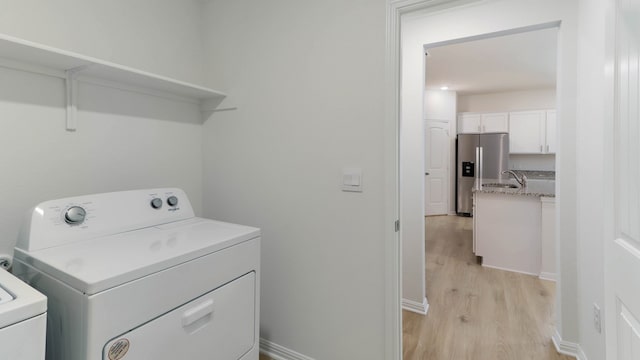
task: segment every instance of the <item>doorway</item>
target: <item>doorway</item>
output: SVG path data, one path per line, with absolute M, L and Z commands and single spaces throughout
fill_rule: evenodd
M 457 172 L 456 153 L 456 134 L 470 134 L 508 133 L 517 138 L 510 141 L 517 147 L 511 150 L 506 160 L 511 170 L 527 172 L 528 177 L 535 180 L 552 179 L 555 171 L 555 135 L 557 28 L 538 30 L 473 40 L 457 39 L 450 44 L 425 45 L 425 81 L 424 100 L 425 136 L 425 216 L 468 213 L 470 209 L 460 209 L 456 199 L 458 176 L 464 181 L 468 179 Z M 471 203 L 470 194 L 465 194 L 465 203 Z M 485 177 L 501 178 L 501 174 L 485 175 Z M 509 126 L 518 128 L 510 132 Z M 510 113 L 514 119 L 510 122 Z
M 531 276 L 484 268 L 475 264 L 475 248 L 472 243 L 474 229 L 471 219 L 445 215 L 456 212 L 456 203 L 438 208 L 441 199 L 452 198 L 457 188 L 455 180 L 451 186 L 452 194 L 442 195 L 442 175 L 437 170 L 459 168 L 455 158 L 455 144 L 456 132 L 468 137 L 473 136 L 492 138 L 497 134 L 510 134 L 510 118 L 527 130 L 523 135 L 512 129 L 516 141 L 537 143 L 530 153 L 516 152 L 503 154 L 501 162 L 508 164 L 507 168 L 531 178 L 529 187 L 535 189 L 543 185 L 550 189 L 548 195 L 554 195 L 555 155 L 545 143 L 556 144 L 544 129 L 548 125 L 555 132 L 556 121 L 546 114 L 556 114 L 556 27 L 534 31 L 518 32 L 466 42 L 460 39 L 433 47 L 426 46 L 425 117 L 425 216 L 426 230 L 425 239 L 426 297 L 431 299 L 429 307 L 432 314 L 425 320 L 405 313 L 405 356 L 412 357 L 428 354 L 447 357 L 455 346 L 446 342 L 457 332 L 464 332 L 469 339 L 478 339 L 479 343 L 504 342 L 523 343 L 530 336 L 545 340 L 549 346 L 551 337 L 554 283 L 537 278 L 554 278 L 555 268 L 553 229 L 546 244 L 538 237 L 535 245 L 546 250 L 544 262 L 531 254 L 536 274 Z M 547 324 L 546 331 L 519 334 L 520 328 L 503 323 L 501 336 L 493 338 L 478 328 L 506 315 L 507 310 L 519 308 L 512 300 L 520 295 L 512 289 L 528 289 L 538 305 L 513 311 L 507 317 L 529 318 L 533 322 Z M 525 349 L 513 349 L 513 356 L 518 357 L 518 351 L 535 354 L 541 359 L 557 359 L 548 347 L 531 345 Z M 458 349 L 457 357 L 464 357 L 481 350 L 491 358 L 491 346 L 478 345 L 469 340 L 466 350 Z M 452 336 L 444 336 L 428 348 L 420 348 L 418 340 L 435 342 L 435 322 L 441 331 L 450 331 Z M 487 175 L 488 169 L 474 172 L 498 180 L 502 174 Z M 539 200 L 534 206 L 539 217 L 542 205 Z M 504 313 L 490 310 L 496 306 L 504 306 Z M 488 293 L 501 294 L 494 303 Z M 416 327 L 422 329 L 413 334 L 407 330 Z M 451 160 L 443 160 L 452 148 Z M 504 206 L 511 206 L 509 198 L 505 198 Z M 542 232 L 540 226 L 528 232 Z M 449 142 L 448 131 L 450 127 L 453 133 Z M 535 54 L 536 62 L 529 61 Z M 554 226 L 545 222 L 546 228 Z
M 424 88 L 424 74 L 412 79 L 405 69 L 420 68 L 424 71 L 423 44 L 428 43 L 435 45 L 458 39 L 470 40 L 487 37 L 487 35 L 496 36 L 559 26 L 565 13 L 553 2 L 545 2 L 542 6 L 522 3 L 512 7 L 504 2 L 495 2 L 461 6 L 461 2 L 430 1 L 397 1 L 390 4 L 390 12 L 396 17 L 390 21 L 390 38 L 394 38 L 394 33 L 399 35 L 399 22 L 403 23 L 403 33 L 398 42 L 390 42 L 390 52 L 396 55 L 389 63 L 389 72 L 393 74 L 391 83 L 395 83 L 397 87 L 390 99 L 402 92 L 403 98 L 401 106 L 391 104 L 389 112 L 392 119 L 398 119 L 395 114 L 402 113 L 402 126 L 398 137 L 400 153 L 400 182 L 413 172 L 424 179 L 424 163 L 410 170 L 402 157 L 412 140 L 406 141 L 407 134 L 419 134 L 424 137 L 421 105 L 423 100 L 421 95 Z M 400 192 L 398 197 L 399 201 L 399 213 L 402 223 L 400 235 L 404 266 L 408 265 L 424 269 L 424 263 L 415 265 L 416 258 L 424 255 L 424 232 L 424 212 L 409 212 L 411 208 L 418 208 L 424 211 L 424 196 L 419 197 L 420 206 L 411 203 L 406 194 Z M 559 90 L 558 99 L 558 116 L 568 115 L 569 121 L 573 121 L 573 109 L 562 105 L 570 102 L 575 90 L 564 88 Z M 567 235 L 571 235 L 575 217 L 559 206 L 557 218 L 562 220 L 556 235 L 560 233 Z M 575 153 L 568 152 L 559 157 L 558 167 L 572 174 Z M 410 33 L 420 27 L 417 23 L 416 18 L 424 17 L 432 27 L 422 34 Z M 576 59 L 570 54 L 564 55 L 558 69 L 569 69 L 571 63 Z M 573 315 L 571 310 L 558 306 L 558 325 L 561 325 L 564 317 Z M 406 290 L 408 283 L 420 284 L 420 275 L 402 277 L 403 285 Z M 575 244 L 566 243 L 563 250 L 570 249 L 564 256 L 569 259 Z M 566 187 L 572 180 L 566 177 L 558 181 L 558 187 Z M 514 16 L 494 18 L 486 14 L 499 14 L 508 11 Z M 422 119 L 418 127 L 407 123 L 406 118 Z M 562 193 L 567 196 L 569 204 L 576 191 L 567 190 Z M 562 144 L 558 144 L 558 155 L 563 153 Z M 564 81 L 572 80 L 571 75 L 564 74 Z M 572 332 L 572 323 L 562 330 Z M 397 183 L 402 190 L 407 188 L 404 183 Z M 572 128 L 573 124 L 565 124 L 558 126 Z M 395 349 L 400 353 L 399 343 L 395 343 Z M 567 282 L 568 290 L 573 286 L 572 282 Z M 561 32 L 560 38 L 569 35 Z M 400 43 L 403 49 L 400 57 Z M 390 138 L 388 143 L 396 142 Z M 461 21 L 466 26 L 460 27 Z M 415 218 L 415 214 L 419 215 L 420 219 Z M 430 41 L 422 41 L 426 37 Z M 394 336 L 389 336 L 391 342 Z M 576 236 L 569 236 L 572 240 Z M 424 186 L 424 180 L 420 185 Z

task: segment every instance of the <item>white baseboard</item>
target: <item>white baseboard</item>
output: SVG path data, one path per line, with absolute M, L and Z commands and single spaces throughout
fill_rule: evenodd
M 501 267 L 490 265 L 483 263 L 482 266 L 488 268 L 500 270 L 513 272 L 522 274 L 529 275 L 538 276 L 539 274 L 522 271 L 518 270 L 510 269 L 505 267 Z
M 266 355 L 274 360 L 315 360 L 312 358 L 272 342 L 263 338 L 260 338 L 260 353 Z
M 415 301 L 402 298 L 402 308 L 405 310 L 417 313 L 424 315 L 426 315 L 429 307 L 426 297 L 425 296 L 422 303 L 419 303 Z
M 553 343 L 558 353 L 570 356 L 576 357 L 577 360 L 588 360 L 582 349 L 579 344 L 566 341 L 562 340 L 562 339 L 556 328 L 554 335 L 553 334 L 552 338 Z
M 543 280 L 554 281 L 555 283 L 556 279 L 556 273 L 542 272 L 539 274 L 539 278 Z
M 584 353 L 582 349 L 578 344 L 578 352 L 577 357 L 576 355 L 577 360 L 588 360 L 585 353 Z
M 441 216 L 457 216 L 457 213 L 454 211 L 449 211 L 447 212 L 442 214 L 428 215 L 425 213 L 424 217 Z

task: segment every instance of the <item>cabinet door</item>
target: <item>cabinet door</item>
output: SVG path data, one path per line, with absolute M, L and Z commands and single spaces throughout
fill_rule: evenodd
M 481 114 L 458 114 L 458 133 L 479 133 L 481 130 L 480 126 L 481 120 Z
M 481 132 L 509 132 L 508 113 L 487 113 L 481 115 Z
M 539 198 L 528 196 L 509 195 L 493 193 L 476 192 L 476 210 L 474 216 L 476 223 L 476 256 L 483 256 L 483 266 L 535 275 L 539 275 L 540 267 L 540 225 L 541 211 Z
M 526 154 L 543 153 L 544 149 L 545 129 L 545 124 L 546 112 L 543 110 L 539 111 L 529 111 L 513 112 L 509 113 L 510 153 L 519 153 Z
M 556 110 L 547 110 L 546 113 L 546 147 L 545 149 L 546 153 L 556 153 Z
M 555 249 L 555 231 L 556 227 L 555 222 L 555 198 L 549 197 L 541 197 L 541 265 L 539 278 L 555 281 L 556 277 L 555 262 L 556 264 Z

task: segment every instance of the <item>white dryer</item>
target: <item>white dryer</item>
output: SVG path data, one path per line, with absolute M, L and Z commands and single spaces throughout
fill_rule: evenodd
M 258 360 L 259 340 L 260 229 L 195 217 L 193 210 L 185 193 L 181 189 L 170 188 L 98 194 L 48 201 L 37 205 L 29 215 L 18 240 L 15 251 L 14 273 L 48 297 L 47 360 L 172 360 L 177 359 Z

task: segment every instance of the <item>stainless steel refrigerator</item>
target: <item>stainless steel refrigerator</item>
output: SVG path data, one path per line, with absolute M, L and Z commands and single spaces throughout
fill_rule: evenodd
M 456 155 L 457 167 L 456 196 L 457 200 L 456 205 L 456 212 L 460 215 L 473 216 L 473 202 L 472 189 L 477 178 L 502 180 L 508 178 L 501 172 L 509 169 L 509 137 L 508 133 L 486 133 L 484 134 L 459 134 L 457 140 L 457 150 Z

